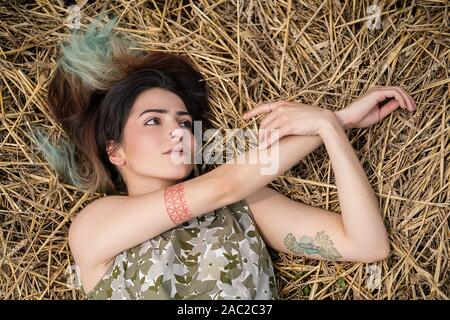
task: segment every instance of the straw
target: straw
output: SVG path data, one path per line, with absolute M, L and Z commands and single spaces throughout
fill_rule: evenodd
M 350 129 L 348 135 L 377 195 L 391 242 L 391 253 L 388 259 L 371 265 L 361 263 L 320 261 L 280 253 L 274 256 L 274 265 L 281 299 L 446 299 L 450 297 L 449 217 L 450 213 L 449 120 L 448 94 L 450 86 L 449 69 L 449 16 L 445 1 L 387 2 L 380 6 L 381 23 L 377 24 L 371 16 L 374 11 L 370 1 L 191 1 L 139 2 L 118 0 L 90 3 L 79 1 L 82 31 L 102 10 L 119 17 L 116 32 L 127 33 L 141 48 L 185 54 L 194 60 L 211 88 L 211 119 L 216 128 L 256 129 L 260 121 L 245 122 L 240 116 L 259 103 L 281 99 L 318 105 L 331 110 L 340 110 L 364 93 L 373 85 L 401 86 L 411 93 L 419 108 L 414 114 L 399 109 L 382 122 L 367 129 Z M 34 125 L 46 128 L 50 139 L 62 138 L 62 130 L 46 113 L 46 86 L 59 53 L 59 46 L 71 30 L 67 21 L 69 12 L 61 0 L 26 4 L 8 1 L 0 9 L 0 112 L 0 299 L 84 299 L 82 292 L 70 283 L 71 268 L 74 264 L 67 242 L 67 232 L 71 221 L 83 207 L 102 195 L 84 194 L 72 186 L 61 182 L 42 157 L 28 132 Z M 294 200 L 339 212 L 337 192 L 328 156 L 323 145 L 269 185 Z M 378 271 L 382 280 L 378 288 L 373 285 Z M 206 172 L 218 164 L 203 166 Z

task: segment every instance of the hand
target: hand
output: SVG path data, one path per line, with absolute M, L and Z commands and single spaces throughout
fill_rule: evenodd
M 267 103 L 258 106 L 243 115 L 244 120 L 263 113 L 269 113 L 263 120 L 260 125 L 258 136 L 259 145 L 258 149 L 264 149 L 283 137 L 289 135 L 317 135 L 322 128 L 334 121 L 339 126 L 338 120 L 332 111 L 313 106 L 297 103 L 289 102 L 285 100 L 280 100 L 275 102 Z
M 406 91 L 399 87 L 381 87 L 375 86 L 362 96 L 357 99 L 344 109 L 335 112 L 344 128 L 365 128 L 379 122 L 399 107 L 399 106 L 411 112 L 416 111 L 417 107 L 413 99 Z M 392 99 L 381 107 L 380 108 L 379 103 L 386 99 L 390 99 L 391 97 Z

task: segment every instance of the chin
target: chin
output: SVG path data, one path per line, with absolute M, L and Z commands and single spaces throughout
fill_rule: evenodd
M 181 180 L 185 178 L 190 175 L 191 172 L 193 172 L 193 166 L 190 164 L 181 164 L 176 166 L 178 166 L 178 168 L 173 168 L 169 170 L 171 172 L 167 176 L 172 178 L 172 180 Z

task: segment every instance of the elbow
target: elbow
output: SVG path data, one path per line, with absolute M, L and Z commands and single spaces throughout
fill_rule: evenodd
M 390 247 L 388 242 L 387 244 L 379 248 L 371 250 L 369 254 L 367 254 L 367 253 L 362 257 L 361 262 L 366 263 L 373 263 L 377 262 L 382 261 L 388 258 L 390 254 Z

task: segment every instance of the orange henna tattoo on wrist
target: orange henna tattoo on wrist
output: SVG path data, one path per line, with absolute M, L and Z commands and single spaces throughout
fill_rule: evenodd
M 167 213 L 174 224 L 178 224 L 192 219 L 191 212 L 186 202 L 183 184 L 177 184 L 167 187 L 164 191 L 164 201 Z

